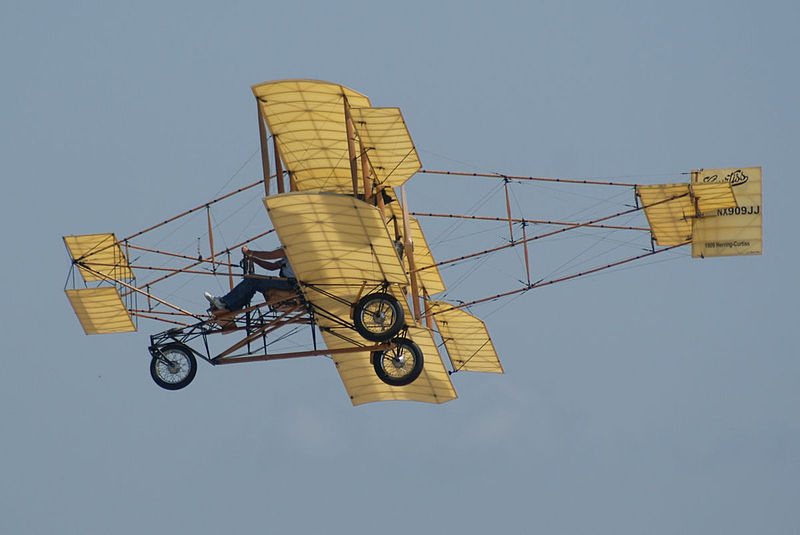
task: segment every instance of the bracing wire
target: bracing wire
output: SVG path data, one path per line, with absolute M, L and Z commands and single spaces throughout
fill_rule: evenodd
M 492 196 L 497 194 L 499 190 L 503 188 L 503 184 L 497 184 L 490 192 L 474 203 L 467 211 L 469 214 L 473 214 L 480 208 L 490 201 Z M 455 221 L 440 232 L 432 241 L 433 244 L 439 244 L 444 243 L 444 236 L 449 235 L 462 225 L 464 221 Z
M 216 198 L 240 172 L 241 172 L 260 151 L 260 149 L 256 149 L 245 161 L 228 179 L 212 197 L 212 198 Z

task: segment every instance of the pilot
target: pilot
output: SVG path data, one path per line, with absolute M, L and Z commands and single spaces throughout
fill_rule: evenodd
M 249 277 L 247 276 L 227 294 L 221 297 L 216 297 L 207 292 L 203 295 L 209 301 L 212 310 L 228 310 L 233 311 L 241 309 L 248 304 L 256 292 L 261 292 L 267 300 L 266 292 L 271 289 L 284 290 L 288 291 L 293 289 L 295 276 L 282 247 L 271 251 L 252 251 L 246 246 L 242 246 L 242 252 L 245 257 L 265 269 L 270 270 L 279 270 L 279 275 L 290 280 L 283 280 Z

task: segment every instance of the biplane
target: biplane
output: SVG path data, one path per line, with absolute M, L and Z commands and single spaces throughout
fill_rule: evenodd
M 331 357 L 353 404 L 404 399 L 442 404 L 457 397 L 450 377 L 455 371 L 504 372 L 484 322 L 468 311 L 473 306 L 600 271 L 691 244 L 693 257 L 761 254 L 761 170 L 757 167 L 691 171 L 690 182 L 655 185 L 424 170 L 400 109 L 393 107 L 373 107 L 366 96 L 336 83 L 311 80 L 280 80 L 252 86 L 256 102 L 263 176 L 256 181 L 120 239 L 113 233 L 64 236 L 71 264 L 65 292 L 86 334 L 135 332 L 142 321 L 168 327 L 149 336 L 150 373 L 157 385 L 169 390 L 184 389 L 195 377 L 198 359 L 217 365 L 318 356 Z M 500 244 L 437 263 L 420 225 L 420 216 L 458 218 L 455 214 L 410 213 L 404 183 L 418 173 L 501 179 L 505 192 L 506 214 L 496 217 L 462 216 L 507 223 L 511 238 Z M 633 188 L 635 205 L 618 212 L 580 222 L 513 218 L 508 183 L 524 181 L 597 185 Z M 551 279 L 532 279 L 528 246 L 572 230 L 625 229 L 646 232 L 650 248 L 645 252 Z M 273 290 L 238 310 L 199 310 L 197 305 L 181 305 L 188 289 L 175 281 L 211 276 L 222 286 L 232 290 L 236 278 L 271 278 L 258 272 L 246 256 L 235 263 L 238 248 L 276 238 L 294 272 L 290 290 Z M 433 298 L 447 290 L 439 268 L 511 248 L 523 248 L 526 272 L 519 287 L 466 302 Z M 272 228 L 262 228 L 248 237 L 215 247 L 213 208 L 240 196 L 262 201 Z M 173 228 L 189 217 L 199 218 L 208 238 L 206 255 L 198 245 L 197 255 L 155 247 L 174 236 Z M 612 226 L 609 220 L 643 212 L 647 226 Z M 528 236 L 527 229 L 536 224 L 554 227 L 546 232 Z M 438 348 L 445 348 L 452 369 L 447 368 Z

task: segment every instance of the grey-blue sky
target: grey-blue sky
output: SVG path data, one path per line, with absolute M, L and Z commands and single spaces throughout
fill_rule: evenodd
M 800 8 L 789 2 L 405 2 L 189 3 L 23 2 L 0 6 L 0 55 L 4 69 L 0 158 L 7 203 L 0 216 L 5 233 L 2 347 L 6 361 L 0 384 L 3 432 L 0 528 L 8 533 L 87 533 L 161 531 L 403 532 L 409 529 L 465 532 L 788 533 L 798 525 L 800 427 L 797 419 L 799 366 L 791 337 L 797 297 L 792 205 L 800 192 L 794 177 L 798 114 L 795 34 Z M 369 95 L 375 105 L 401 106 L 426 166 L 553 176 L 630 176 L 652 181 L 697 167 L 764 165 L 765 256 L 697 262 L 686 258 L 540 290 L 485 313 L 507 373 L 502 377 L 454 375 L 460 399 L 445 405 L 381 404 L 351 408 L 330 362 L 324 359 L 216 369 L 201 365 L 196 384 L 177 394 L 157 390 L 147 375 L 147 329 L 134 335 L 84 337 L 61 291 L 67 265 L 60 240 L 62 234 L 114 231 L 122 235 L 208 199 L 258 149 L 250 84 L 288 76 L 337 81 Z M 432 177 L 419 176 L 408 187 L 421 206 L 441 204 L 452 193 Z

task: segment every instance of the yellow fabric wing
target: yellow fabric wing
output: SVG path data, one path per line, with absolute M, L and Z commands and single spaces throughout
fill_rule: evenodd
M 116 288 L 107 286 L 106 287 L 65 290 L 68 298 L 86 334 L 96 334 L 129 332 L 137 330 Z
M 280 155 L 298 190 L 303 191 L 311 190 L 341 192 L 352 192 L 352 185 L 344 107 L 346 99 L 350 107 L 370 107 L 368 97 L 338 84 L 313 80 L 281 80 L 255 85 L 252 89 L 263 117 L 276 141 Z
M 396 387 L 385 384 L 376 375 L 368 353 L 346 353 L 333 355 L 334 362 L 353 405 L 358 405 L 371 402 L 401 400 L 434 403 L 442 403 L 455 399 L 457 395 L 434 342 L 431 332 L 427 328 L 413 327 L 408 330 L 408 337 L 418 345 L 423 355 L 423 371 L 417 379 L 408 385 Z M 351 343 L 323 330 L 323 337 L 329 348 L 351 347 Z
M 432 313 L 450 359 L 454 370 L 460 370 L 495 373 L 503 373 L 503 369 L 485 325 L 480 319 L 461 309 L 453 308 L 447 302 L 429 301 L 428 306 Z
M 692 222 L 695 212 L 689 192 L 689 185 L 685 183 L 674 184 L 640 185 L 636 187 L 636 191 L 640 198 L 653 235 L 658 245 L 665 246 L 678 245 L 691 242 Z
M 408 285 L 408 280 L 388 231 L 377 208 L 347 195 L 316 192 L 294 192 L 265 198 L 264 203 L 291 265 L 298 279 L 307 284 L 360 286 L 362 282 Z
M 335 318 L 350 321 L 351 307 L 360 296 L 375 290 L 387 283 L 403 307 L 406 318 L 412 317 L 401 290 L 408 285 L 408 280 L 391 238 L 377 208 L 347 195 L 324 193 L 296 192 L 267 197 L 264 201 L 275 229 L 297 278 L 301 283 L 305 297 L 321 312 L 315 317 L 321 329 L 345 329 L 343 335 L 360 343 L 367 343 L 353 331 L 342 326 Z
M 690 190 L 696 206 L 700 215 L 706 215 L 715 211 L 733 207 L 737 205 L 731 186 L 727 183 L 708 183 L 706 184 L 690 184 Z
M 88 282 L 112 279 L 120 280 L 134 278 L 127 259 L 114 234 L 113 233 L 69 236 L 63 237 L 65 243 L 73 260 L 77 265 L 84 280 Z
M 421 168 L 421 163 L 399 108 L 351 108 L 350 113 L 360 140 L 365 150 L 374 181 L 381 186 L 390 188 L 399 187 Z
M 350 322 L 351 307 L 362 290 L 363 281 L 367 282 L 366 292 L 385 281 L 391 284 L 390 290 L 400 301 L 409 324 L 413 324 L 411 313 L 401 291 L 409 283 L 389 233 L 377 208 L 350 196 L 328 193 L 295 192 L 267 197 L 264 202 L 289 261 L 302 287 L 305 297 L 316 308 L 315 318 L 329 350 L 374 345 L 364 339 L 353 329 L 343 325 L 338 319 Z M 408 386 L 391 387 L 378 379 L 371 364 L 369 351 L 339 354 L 333 356 L 343 382 L 354 405 L 375 401 L 392 400 L 412 400 L 439 403 L 453 399 L 456 395 L 429 331 L 419 327 L 410 327 L 407 336 L 418 344 L 423 353 L 424 365 L 422 375 Z

